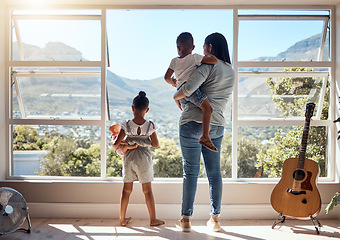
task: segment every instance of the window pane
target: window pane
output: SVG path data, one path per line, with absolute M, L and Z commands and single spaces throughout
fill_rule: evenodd
M 165 82 L 163 77 L 169 66 L 171 59 L 177 57 L 176 37 L 182 32 L 188 31 L 193 35 L 195 47 L 193 53 L 203 54 L 203 44 L 205 37 L 214 32 L 221 32 L 228 41 L 230 54 L 232 51 L 233 16 L 231 10 L 132 10 L 128 11 L 122 10 L 108 10 L 107 15 L 107 23 L 110 64 L 107 74 L 107 81 L 110 115 L 111 119 L 107 127 L 113 123 L 121 123 L 133 117 L 131 107 L 133 99 L 141 89 L 146 92 L 150 102 L 150 109 L 146 116 L 147 119 L 152 119 L 158 126 L 157 134 L 159 138 L 160 147 L 152 150 L 154 158 L 154 177 L 182 177 L 182 159 L 178 136 L 178 123 L 181 112 L 173 100 L 173 95 L 176 89 Z M 225 114 L 230 127 L 231 123 L 231 106 L 229 104 Z M 214 24 L 208 21 L 202 21 L 202 19 L 210 19 L 214 17 Z M 107 174 L 111 176 L 112 169 L 108 165 Z M 201 167 L 200 177 L 204 177 L 205 173 Z M 110 152 L 107 157 L 111 157 Z M 107 133 L 110 137 L 109 130 Z
M 100 176 L 100 127 L 96 126 L 71 126 L 49 125 L 37 125 L 31 126 L 25 125 L 13 126 L 13 176 L 24 175 L 55 176 Z
M 309 21 L 305 20 L 293 21 L 295 20 L 288 21 L 282 20 L 278 21 L 270 20 L 258 20 L 254 21 L 246 20 L 239 21 L 239 56 L 239 61 L 318 61 L 319 47 L 320 49 L 321 44 L 324 21 L 318 20 Z M 329 61 L 329 37 L 327 33 L 327 38 L 325 43 L 322 61 Z
M 148 80 L 163 77 L 169 65 L 172 58 L 177 57 L 176 38 L 182 32 L 190 32 L 194 39 L 195 48 L 192 53 L 203 54 L 203 45 L 205 37 L 212 33 L 217 32 L 222 33 L 226 38 L 229 46 L 229 50 L 232 55 L 233 37 L 233 16 L 231 10 L 128 10 L 107 10 L 107 24 L 108 40 L 110 60 L 110 71 L 122 77 L 137 80 Z M 202 21 L 202 19 L 214 19 L 214 25 L 209 21 Z
M 328 111 L 328 89 L 327 85 L 328 77 L 327 72 L 320 72 L 320 75 L 312 75 L 317 72 L 313 72 L 309 75 L 305 71 L 306 77 L 303 77 L 302 68 L 295 68 L 291 69 L 285 69 L 285 72 L 272 72 L 268 73 L 260 71 L 264 76 L 262 78 L 260 73 L 251 73 L 242 77 L 242 73 L 240 72 L 238 91 L 238 109 L 239 119 L 264 119 L 279 118 L 300 117 L 304 117 L 305 106 L 307 102 L 313 102 L 317 105 L 314 111 L 314 116 L 318 119 L 327 119 Z M 302 75 L 293 75 L 296 73 Z M 283 77 L 279 77 L 281 73 Z
M 238 177 L 243 178 L 276 178 L 281 177 L 282 169 L 282 165 L 285 160 L 289 158 L 298 158 L 300 149 L 303 127 L 299 126 L 295 127 L 272 127 L 239 127 L 238 156 Z M 306 153 L 306 158 L 315 161 L 319 164 L 321 177 L 327 177 L 327 138 L 327 127 L 319 126 L 313 127 L 310 127 Z
M 99 20 L 56 20 L 46 19 L 42 20 L 28 19 L 18 19 L 17 24 L 14 29 L 13 38 L 13 60 L 46 61 L 99 61 L 101 52 L 101 29 Z M 18 41 L 20 41 L 24 59 L 21 58 L 19 49 L 18 48 Z M 16 34 L 20 34 L 20 39 L 18 39 Z
M 100 72 L 95 69 L 36 69 L 16 70 L 13 76 L 14 85 L 13 86 L 13 117 L 16 118 L 67 118 L 72 119 L 76 118 L 99 119 L 100 115 L 101 103 L 100 98 L 101 94 L 100 77 Z

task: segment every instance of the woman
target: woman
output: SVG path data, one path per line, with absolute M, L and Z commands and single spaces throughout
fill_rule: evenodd
M 184 231 L 191 231 L 191 225 L 190 218 L 193 212 L 193 205 L 196 192 L 198 175 L 200 168 L 200 157 L 202 153 L 209 183 L 209 187 L 211 206 L 211 216 L 206 225 L 215 231 L 220 231 L 219 217 L 221 205 L 222 189 L 222 178 L 220 166 L 220 150 L 223 137 L 225 122 L 223 114 L 232 91 L 235 80 L 234 77 L 234 72 L 231 65 L 227 42 L 224 36 L 219 33 L 214 33 L 206 37 L 203 48 L 205 56 L 212 54 L 218 58 L 218 63 L 214 65 L 203 64 L 197 68 L 179 91 L 174 95 L 174 99 L 177 100 L 189 96 L 198 88 L 207 95 L 209 101 L 213 109 L 209 134 L 213 143 L 219 152 L 212 152 L 198 143 L 202 133 L 202 110 L 190 102 L 186 102 L 183 107 L 183 111 L 181 115 L 179 132 L 183 163 L 183 184 L 182 207 L 181 213 L 183 218 L 177 222 L 176 226 Z

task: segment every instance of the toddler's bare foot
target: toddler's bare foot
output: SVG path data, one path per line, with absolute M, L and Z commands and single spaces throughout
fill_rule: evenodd
M 153 220 L 150 221 L 150 226 L 157 226 L 165 224 L 165 222 L 161 220 L 157 219 Z
M 120 220 L 121 226 L 126 226 L 129 222 L 131 219 L 131 217 L 127 218 L 126 218 L 122 220 L 121 218 Z
M 218 150 L 214 145 L 209 137 L 206 137 L 202 136 L 199 141 L 199 143 L 207 148 L 212 151 L 217 152 L 218 152 Z

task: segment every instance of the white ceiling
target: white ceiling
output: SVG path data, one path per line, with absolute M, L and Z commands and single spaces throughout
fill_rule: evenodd
M 11 4 L 45 5 L 58 4 L 79 5 L 77 4 L 96 5 L 117 5 L 126 6 L 130 5 L 141 6 L 172 6 L 176 8 L 181 8 L 181 6 L 201 6 L 212 6 L 235 5 L 239 6 L 262 5 L 307 5 L 307 6 L 316 5 L 320 6 L 325 5 L 336 5 L 340 3 L 340 0 L 207 0 L 143 0 L 0 0 L 0 2 Z

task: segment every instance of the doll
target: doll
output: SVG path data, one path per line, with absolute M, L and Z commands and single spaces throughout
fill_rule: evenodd
M 138 145 L 136 144 L 130 145 L 125 141 L 123 140 L 119 146 L 116 150 L 115 152 L 118 156 L 123 157 L 125 153 L 128 149 L 134 149 L 138 147 Z M 119 124 L 113 124 L 109 127 L 109 131 L 111 132 L 111 138 L 113 142 L 113 144 L 115 143 L 118 135 L 120 131 L 121 127 Z

